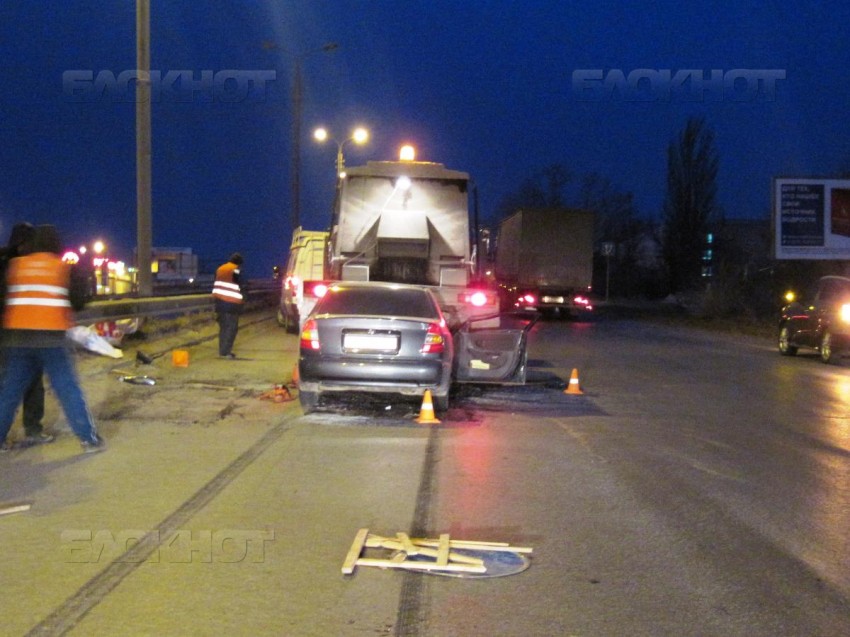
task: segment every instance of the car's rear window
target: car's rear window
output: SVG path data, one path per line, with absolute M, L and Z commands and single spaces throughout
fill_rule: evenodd
M 351 288 L 331 288 L 316 306 L 316 314 L 380 315 L 406 317 L 438 318 L 438 312 L 429 294 L 425 290 L 357 287 Z

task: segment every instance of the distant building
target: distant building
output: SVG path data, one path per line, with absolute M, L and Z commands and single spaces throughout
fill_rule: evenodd
M 192 253 L 192 248 L 179 248 L 166 247 L 152 249 L 152 272 L 155 281 L 181 283 L 194 281 L 198 276 L 198 256 Z

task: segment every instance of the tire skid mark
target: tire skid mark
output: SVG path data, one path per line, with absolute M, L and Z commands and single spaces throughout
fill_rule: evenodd
M 168 539 L 209 503 L 287 431 L 287 420 L 276 425 L 173 512 L 137 543 L 116 558 L 103 570 L 82 586 L 61 605 L 28 632 L 26 636 L 52 635 L 65 635 L 79 624 L 89 612 L 93 609 L 129 576 L 142 565 L 151 554 L 158 549 L 161 543 L 160 538 Z
M 424 610 L 426 579 L 421 573 L 404 572 L 394 632 L 394 637 L 416 637 L 424 626 Z M 427 537 L 430 524 L 430 514 L 433 491 L 432 487 L 436 460 L 439 428 L 433 426 L 430 430 L 421 472 L 413 521 L 410 530 L 410 537 Z

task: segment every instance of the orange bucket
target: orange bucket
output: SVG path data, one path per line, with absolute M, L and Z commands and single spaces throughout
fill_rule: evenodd
M 172 364 L 176 367 L 189 367 L 189 352 L 186 350 L 172 350 Z

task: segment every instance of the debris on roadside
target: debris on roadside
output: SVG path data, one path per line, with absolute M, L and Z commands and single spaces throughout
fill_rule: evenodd
M 89 351 L 113 358 L 122 358 L 123 354 L 122 350 L 111 345 L 106 339 L 99 335 L 95 329 L 89 326 L 77 325 L 67 330 L 66 333 L 71 341 Z
M 363 528 L 358 531 L 342 566 L 342 574 L 351 575 L 357 566 L 375 566 L 383 569 L 396 568 L 430 572 L 437 574 L 474 574 L 481 575 L 488 572 L 487 560 L 474 554 L 497 553 L 512 554 L 522 558 L 513 572 L 519 572 L 527 568 L 529 561 L 521 554 L 532 554 L 532 548 L 512 546 L 507 543 L 474 541 L 452 540 L 448 534 L 441 534 L 438 539 L 411 538 L 405 533 L 399 532 L 393 537 L 385 537 L 369 533 L 369 529 Z M 392 551 L 388 558 L 371 558 L 362 556 L 364 549 L 380 549 Z
M 19 512 L 24 512 L 30 510 L 32 503 L 30 502 L 17 502 L 15 503 L 0 503 L 0 516 L 11 514 Z
M 137 364 L 143 364 L 148 365 L 153 363 L 153 358 L 150 356 L 144 353 L 140 350 L 137 350 L 135 359 Z
M 213 383 L 200 382 L 196 381 L 189 381 L 184 383 L 184 385 L 191 387 L 220 390 L 233 391 L 237 389 L 235 386 L 221 385 Z
M 258 397 L 262 400 L 270 400 L 277 403 L 287 402 L 295 399 L 287 386 L 282 384 L 278 385 L 276 384 L 272 390 L 265 392 Z
M 118 381 L 131 384 L 152 386 L 156 384 L 156 380 L 150 376 L 144 375 L 139 375 L 135 376 L 120 376 Z

